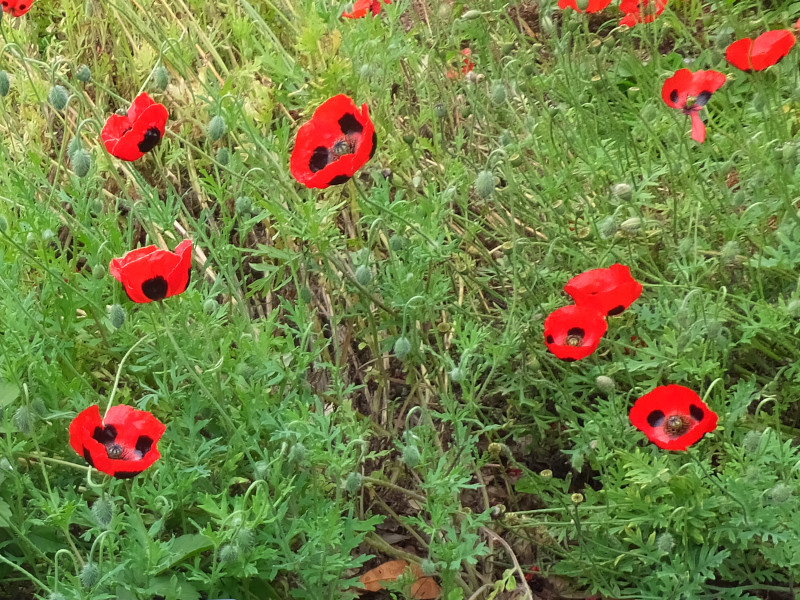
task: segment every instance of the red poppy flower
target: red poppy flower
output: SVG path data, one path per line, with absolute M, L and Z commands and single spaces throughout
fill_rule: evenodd
M 718 417 L 701 399 L 695 392 L 683 386 L 673 385 L 660 386 L 638 399 L 630 410 L 629 417 L 632 424 L 639 429 L 654 443 L 661 449 L 670 450 L 684 450 L 715 429 L 717 424 Z
M 290 171 L 297 181 L 309 188 L 324 189 L 331 185 L 344 184 L 374 155 L 377 143 L 377 137 L 372 123 L 369 117 L 367 104 L 363 104 L 359 111 L 352 99 L 345 95 L 338 95 L 323 103 L 314 113 L 310 121 L 301 126 L 297 133 L 295 144 L 290 161 Z
M 18 17 L 23 15 L 29 11 L 33 3 L 33 0 L 1 0 L 2 8 L 3 12 L 9 14 L 14 17 Z
M 168 115 L 167 109 L 161 104 L 156 103 L 143 91 L 135 100 L 125 115 L 113 114 L 106 122 L 101 132 L 101 137 L 108 152 L 119 159 L 127 161 L 135 161 L 151 150 L 159 143 L 163 136 Z
M 114 258 L 110 264 L 109 271 L 113 277 L 122 283 L 130 300 L 137 303 L 147 303 L 164 299 L 182 293 L 187 287 L 190 279 L 191 269 L 192 240 L 184 240 L 176 247 L 175 252 L 159 249 L 154 245 L 129 251 L 123 258 Z
M 607 329 L 607 325 L 604 314 L 591 307 L 574 305 L 568 305 L 554 311 L 547 316 L 544 323 L 544 333 L 547 349 L 559 359 L 570 361 L 581 360 L 595 351 Z
M 348 12 L 346 11 L 342 13 L 342 17 L 346 18 L 355 19 L 362 18 L 371 12 L 374 15 L 380 14 L 381 8 L 381 4 L 380 0 L 357 0 L 353 5 L 352 11 Z M 391 4 L 391 0 L 382 0 L 386 4 Z
M 608 268 L 592 269 L 570 279 L 564 287 L 564 291 L 571 296 L 577 305 L 591 307 L 605 315 L 612 316 L 620 314 L 632 304 L 642 293 L 642 286 L 631 276 L 629 267 L 619 264 L 615 264 Z
M 787 55 L 795 42 L 794 32 L 787 30 L 775 30 L 763 33 L 754 40 L 747 38 L 738 40 L 729 45 L 725 54 L 726 58 L 730 64 L 743 71 L 761 71 L 777 63 Z
M 713 70 L 700 70 L 693 73 L 688 69 L 679 70 L 664 82 L 662 89 L 662 99 L 668 106 L 680 110 L 691 117 L 692 127 L 691 138 L 699 143 L 704 143 L 706 132 L 705 125 L 697 113 L 706 105 L 713 93 L 723 85 L 726 79 L 724 74 Z
M 471 50 L 468 48 L 464 48 L 461 52 L 463 57 L 461 71 L 461 75 L 465 75 L 474 69 L 475 63 L 471 59 Z M 447 71 L 446 76 L 451 79 L 458 77 L 460 75 L 456 69 L 451 69 Z
M 559 0 L 558 7 L 561 9 L 571 8 L 576 11 L 582 13 L 592 13 L 599 12 L 606 8 L 611 2 L 611 0 L 588 0 L 587 6 L 583 10 L 577 6 L 577 0 Z
M 130 478 L 143 471 L 153 464 L 160 456 L 156 446 L 166 427 L 149 412 L 138 410 L 126 405 L 116 405 L 109 410 L 104 420 L 100 418 L 99 406 L 93 405 L 84 410 L 75 417 L 69 426 L 70 446 L 93 467 L 102 472 L 120 479 Z
M 620 20 L 619 25 L 624 25 L 632 27 L 639 23 L 649 23 L 654 21 L 656 17 L 662 14 L 667 4 L 667 0 L 621 0 L 619 8 L 626 15 Z

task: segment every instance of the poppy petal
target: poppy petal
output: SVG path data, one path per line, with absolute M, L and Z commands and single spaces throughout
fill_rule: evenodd
M 575 304 L 592 308 L 605 315 L 612 316 L 619 314 L 629 307 L 642 293 L 642 285 L 635 280 L 631 275 L 629 267 L 619 264 L 615 264 L 607 268 L 592 269 L 570 279 L 564 287 L 564 291 L 571 296 Z
M 752 67 L 750 60 L 750 56 L 753 43 L 752 39 L 746 38 L 734 42 L 728 46 L 725 53 L 725 57 L 728 62 L 735 67 L 743 71 L 750 71 Z
M 706 127 L 704 123 L 697 112 L 692 112 L 690 116 L 691 120 L 691 138 L 698 143 L 704 143 L 706 135 Z
M 786 56 L 795 43 L 795 38 L 793 33 L 788 30 L 772 30 L 764 33 L 757 37 L 752 46 L 750 57 L 750 61 L 754 70 L 759 71 L 774 65 Z
M 682 108 L 686 105 L 692 80 L 692 72 L 688 69 L 684 68 L 677 71 L 665 81 L 662 87 L 662 99 L 668 106 L 678 109 Z

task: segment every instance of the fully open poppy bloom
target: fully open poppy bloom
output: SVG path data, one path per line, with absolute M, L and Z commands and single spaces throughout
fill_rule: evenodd
M 654 21 L 656 17 L 662 14 L 667 4 L 667 0 L 621 0 L 619 8 L 626 15 L 620 20 L 619 25 L 624 25 L 632 27 L 639 23 L 649 23 Z
M 154 245 L 129 251 L 123 258 L 114 258 L 110 263 L 109 271 L 113 277 L 122 283 L 130 300 L 137 303 L 147 303 L 164 299 L 182 293 L 189 284 L 191 269 L 192 240 L 184 240 L 176 247 L 175 252 L 159 249 Z
M 724 84 L 726 78 L 724 74 L 713 70 L 701 70 L 694 72 L 684 68 L 679 70 L 664 82 L 662 89 L 662 99 L 668 106 L 680 110 L 685 114 L 690 116 L 692 125 L 691 138 L 699 143 L 705 142 L 706 128 L 698 113 L 707 103 L 714 92 Z
M 561 9 L 571 8 L 578 12 L 593 13 L 601 11 L 607 7 L 611 2 L 611 0 L 589 0 L 585 2 L 586 6 L 583 10 L 577 4 L 577 0 L 559 0 L 558 7 Z
M 164 134 L 168 113 L 167 109 L 150 98 L 148 94 L 143 92 L 135 100 L 125 115 L 113 114 L 106 122 L 101 132 L 101 137 L 108 152 L 119 159 L 127 161 L 135 161 L 154 148 L 160 141 Z
M 14 17 L 18 17 L 23 15 L 29 11 L 32 5 L 34 0 L 1 0 L 2 8 L 3 12 L 9 14 Z
M 371 12 L 372 15 L 376 15 L 380 13 L 381 9 L 381 0 L 356 0 L 351 11 L 346 11 L 342 13 L 342 17 L 346 18 L 355 19 L 362 18 Z M 391 0 L 382 0 L 386 4 L 391 4 Z
M 167 427 L 150 413 L 124 405 L 113 406 L 108 412 L 105 419 L 101 419 L 98 405 L 93 405 L 84 410 L 75 417 L 69 426 L 70 446 L 93 467 L 102 472 L 120 479 L 130 478 L 141 472 L 153 464 L 160 456 L 156 445 Z
M 715 429 L 717 424 L 718 417 L 701 399 L 695 392 L 683 386 L 673 384 L 658 387 L 638 399 L 630 410 L 629 417 L 632 424 L 639 429 L 654 443 L 661 449 L 670 450 L 684 450 Z
M 775 30 L 763 33 L 754 40 L 747 38 L 738 40 L 729 45 L 725 54 L 726 58 L 730 64 L 743 71 L 761 71 L 777 63 L 787 55 L 795 42 L 794 32 L 787 30 Z
M 290 171 L 297 181 L 309 188 L 324 189 L 331 185 L 344 184 L 374 155 L 377 143 L 377 137 L 372 123 L 369 117 L 367 104 L 363 104 L 359 111 L 352 99 L 345 95 L 337 95 L 323 103 L 314 113 L 310 121 L 301 126 L 297 134 L 290 161 Z
M 570 361 L 581 360 L 595 351 L 607 329 L 607 325 L 604 315 L 595 309 L 586 306 L 569 305 L 558 309 L 549 314 L 544 322 L 544 333 L 547 349 L 559 359 Z
M 631 276 L 629 267 L 619 264 L 615 264 L 608 268 L 600 268 L 587 271 L 570 279 L 564 287 L 565 292 L 571 296 L 577 305 L 591 307 L 605 315 L 612 316 L 620 314 L 632 304 L 642 293 L 642 286 Z

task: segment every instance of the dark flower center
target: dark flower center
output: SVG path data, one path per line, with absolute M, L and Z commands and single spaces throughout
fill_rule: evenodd
M 665 432 L 669 435 L 674 437 L 678 437 L 686 433 L 691 425 L 690 420 L 687 416 L 681 415 L 671 415 L 666 420 L 664 427 Z
M 585 333 L 584 329 L 578 327 L 574 327 L 567 332 L 567 336 L 565 342 L 567 345 L 575 347 L 581 346 L 583 344 Z
M 333 145 L 332 152 L 337 158 L 348 154 L 352 154 L 355 150 L 355 146 L 346 136 L 344 139 L 340 139 Z

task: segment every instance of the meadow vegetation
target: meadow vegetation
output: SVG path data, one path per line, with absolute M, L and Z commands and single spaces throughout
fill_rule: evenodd
M 359 576 L 388 560 L 405 559 L 434 580 L 444 600 L 596 598 L 642 600 L 792 599 L 800 571 L 800 320 L 800 77 L 796 47 L 778 64 L 760 72 L 740 72 L 724 60 L 728 43 L 772 29 L 790 29 L 800 16 L 800 1 L 672 0 L 655 22 L 620 28 L 616 7 L 585 16 L 548 0 L 394 1 L 373 18 L 341 19 L 346 4 L 330 0 L 37 0 L 27 15 L 0 20 L 0 599 L 127 600 L 414 598 L 412 571 L 377 592 L 360 591 Z M 339 93 L 367 105 L 378 136 L 375 155 L 348 183 L 319 190 L 301 187 L 288 171 L 295 132 L 325 100 Z M 547 352 L 542 331 L 546 315 L 569 302 L 563 284 L 586 269 L 626 264 L 645 290 L 630 308 L 609 320 L 609 331 L 591 357 L 567 363 Z M 166 425 L 156 464 L 130 480 L 99 474 L 69 447 L 69 423 L 89 405 L 107 406 L 112 401 L 151 412 Z M 627 415 L 635 399 L 666 383 L 691 387 L 719 417 L 718 427 L 686 451 L 662 451 L 631 425 Z M 194 241 L 192 276 L 187 291 L 161 302 L 135 305 L 108 271 L 111 260 L 148 243 L 173 250 L 183 238 Z M 104 122 L 144 90 L 170 111 L 163 141 L 135 163 L 112 158 L 99 139 Z M 702 145 L 689 138 L 690 119 L 661 100 L 662 82 L 684 67 L 722 71 L 728 78 L 702 111 L 708 134 Z

